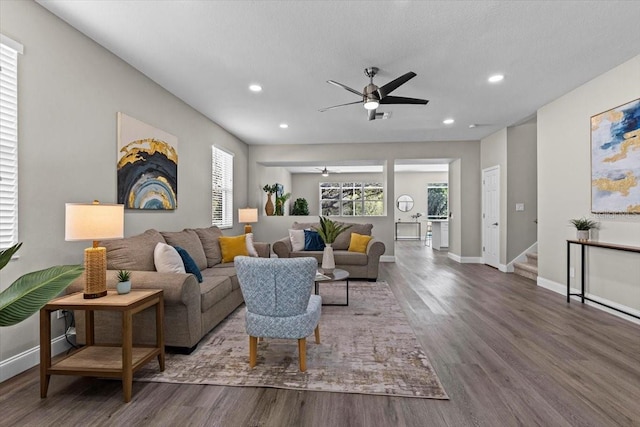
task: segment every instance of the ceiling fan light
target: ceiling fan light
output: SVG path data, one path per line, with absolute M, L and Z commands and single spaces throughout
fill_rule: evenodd
M 364 104 L 364 108 L 368 110 L 374 110 L 378 108 L 379 106 L 379 102 L 377 99 L 373 98 L 368 98 Z
M 322 172 L 322 176 L 324 177 L 328 177 L 329 175 L 329 173 L 326 167 L 325 167 Z

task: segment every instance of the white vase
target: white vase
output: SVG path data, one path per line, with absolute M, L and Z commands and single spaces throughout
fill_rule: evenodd
M 590 236 L 590 230 L 577 230 L 577 240 L 580 241 L 588 241 Z
M 116 286 L 116 287 L 118 294 L 126 294 L 130 292 L 131 288 L 131 281 L 127 281 L 125 282 L 118 282 Z
M 334 258 L 333 249 L 330 244 L 326 244 L 323 252 L 322 265 L 321 264 L 322 269 L 325 274 L 331 274 L 335 268 L 335 262 Z

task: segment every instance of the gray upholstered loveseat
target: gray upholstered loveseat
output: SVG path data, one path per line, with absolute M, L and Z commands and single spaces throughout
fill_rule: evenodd
M 369 241 L 365 253 L 353 252 L 348 251 L 351 237 L 351 233 L 371 236 L 373 225 L 369 224 L 346 223 L 338 222 L 340 224 L 351 225 L 351 227 L 340 234 L 332 245 L 334 253 L 335 263 L 336 268 L 344 269 L 349 272 L 350 278 L 362 279 L 366 279 L 370 281 L 375 281 L 378 276 L 378 270 L 380 257 L 384 254 L 386 248 L 383 242 L 375 239 L 375 237 Z M 280 258 L 303 257 L 313 257 L 317 259 L 319 266 L 322 261 L 322 251 L 293 251 L 292 244 L 289 237 L 285 237 L 273 243 L 273 251 Z M 294 222 L 291 228 L 297 230 L 313 229 L 319 226 L 319 223 L 302 223 Z
M 223 233 L 214 226 L 209 228 L 187 229 L 177 232 L 162 232 L 152 229 L 135 236 L 100 243 L 107 249 L 107 280 L 109 289 L 115 288 L 117 270 L 124 269 L 131 271 L 132 289 L 162 289 L 164 297 L 164 333 L 166 346 L 179 348 L 187 352 L 192 351 L 201 338 L 244 302 L 233 263 L 223 263 L 218 239 Z M 201 271 L 204 281 L 200 284 L 193 274 L 156 272 L 154 261 L 154 249 L 158 242 L 181 247 L 187 251 Z M 120 343 L 122 319 L 120 313 L 97 311 L 95 315 L 95 338 L 98 343 Z M 134 316 L 134 343 L 149 344 L 155 343 L 155 309 L 152 307 Z M 84 343 L 84 316 L 82 311 L 75 315 L 78 343 Z M 270 257 L 269 243 L 254 242 L 254 246 L 260 257 Z M 68 293 L 83 290 L 84 276 L 80 276 L 66 289 Z

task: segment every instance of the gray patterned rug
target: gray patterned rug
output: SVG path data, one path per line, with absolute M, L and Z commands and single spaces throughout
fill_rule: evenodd
M 266 339 L 258 344 L 258 365 L 250 370 L 248 363 L 249 340 L 244 328 L 244 306 L 240 307 L 201 341 L 197 349 L 190 355 L 167 354 L 165 372 L 158 372 L 157 364 L 151 363 L 134 375 L 136 381 L 264 387 L 316 391 L 369 394 L 440 399 L 449 399 L 415 336 L 387 283 L 383 282 L 376 283 L 352 281 L 349 287 L 349 306 L 323 306 L 320 324 L 321 343 L 316 345 L 313 336 L 307 338 L 307 372 L 301 373 L 298 368 L 297 340 Z M 345 289 L 343 283 L 320 283 L 320 292 L 324 302 L 344 303 Z

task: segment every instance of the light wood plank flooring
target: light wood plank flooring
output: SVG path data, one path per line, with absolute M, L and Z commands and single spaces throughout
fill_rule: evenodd
M 551 426 L 640 426 L 640 326 L 575 302 L 568 306 L 563 296 L 536 286 L 534 281 L 512 274 L 504 274 L 484 265 L 459 264 L 447 258 L 446 253 L 435 251 L 419 242 L 399 242 L 396 247 L 397 262 L 382 264 L 380 278 L 390 284 L 451 399 L 447 401 L 255 388 L 134 383 L 132 403 L 123 404 L 121 382 L 88 378 L 52 376 L 48 399 L 40 399 L 38 371 L 34 368 L 0 385 L 0 425 L 48 425 L 287 426 Z

